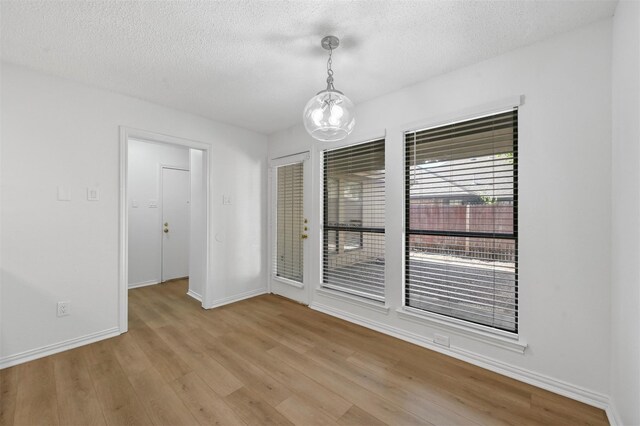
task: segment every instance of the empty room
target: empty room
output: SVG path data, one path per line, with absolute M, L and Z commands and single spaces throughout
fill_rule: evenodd
M 122 1 L 0 0 L 0 425 L 438 425 L 640 425 L 640 0 L 536 0 Z

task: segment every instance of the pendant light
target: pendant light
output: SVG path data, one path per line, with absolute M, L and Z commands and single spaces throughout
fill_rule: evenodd
M 314 138 L 320 141 L 338 141 L 347 137 L 352 131 L 355 125 L 354 110 L 354 106 L 351 100 L 341 92 L 335 89 L 333 84 L 332 53 L 339 45 L 339 39 L 334 36 L 326 36 L 320 41 L 323 48 L 329 51 L 329 56 L 327 64 L 327 88 L 321 91 L 315 96 L 309 100 L 304 109 L 303 116 L 304 125 L 308 133 Z

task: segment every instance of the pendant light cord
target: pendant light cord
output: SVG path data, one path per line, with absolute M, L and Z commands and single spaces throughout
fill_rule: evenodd
M 332 52 L 333 50 L 330 46 L 329 51 L 329 57 L 327 63 L 327 75 L 328 73 L 327 82 L 327 90 L 335 90 L 334 86 L 333 85 L 333 80 L 332 59 Z

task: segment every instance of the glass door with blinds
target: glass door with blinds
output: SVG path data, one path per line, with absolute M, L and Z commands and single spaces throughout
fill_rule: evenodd
M 373 141 L 336 149 L 323 151 L 323 163 L 322 282 L 323 288 L 342 292 L 380 302 L 385 301 L 385 140 Z
M 405 306 L 453 318 L 457 320 L 489 327 L 495 331 L 518 332 L 517 250 L 517 209 L 518 203 L 517 180 L 517 109 L 418 131 L 406 132 L 405 137 L 405 222 L 406 226 L 405 257 Z
M 305 211 L 305 180 L 305 164 L 309 154 L 304 153 L 271 161 L 272 197 L 272 218 L 271 222 L 272 260 L 272 291 L 307 304 L 306 292 L 300 291 L 304 288 L 305 272 L 305 250 L 309 229 L 309 224 Z

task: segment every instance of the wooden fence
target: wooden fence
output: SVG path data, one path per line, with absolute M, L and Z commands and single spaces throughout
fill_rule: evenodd
M 410 240 L 412 251 L 468 257 L 479 259 L 511 262 L 515 261 L 516 251 L 515 239 L 499 239 L 491 238 L 491 233 L 504 234 L 511 234 L 514 230 L 514 209 L 510 203 L 451 205 L 435 204 L 426 202 L 420 203 L 412 202 L 410 214 L 411 222 L 409 228 L 434 231 L 451 231 L 481 233 L 488 233 L 487 238 L 431 235 L 411 235 Z

